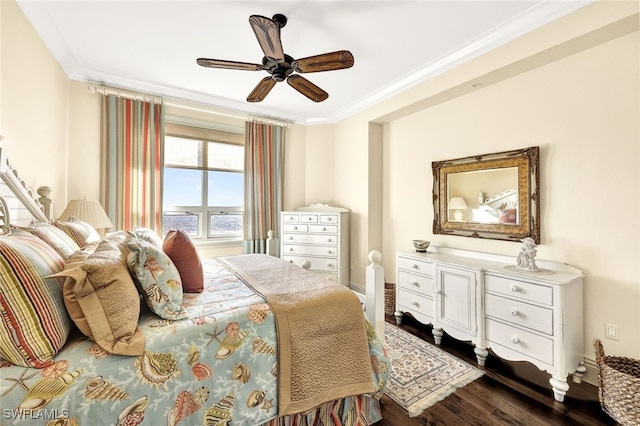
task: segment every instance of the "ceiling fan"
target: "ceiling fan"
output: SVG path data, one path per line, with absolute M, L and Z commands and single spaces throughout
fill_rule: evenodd
M 286 25 L 287 19 L 283 14 L 275 14 L 271 19 L 258 15 L 249 16 L 249 22 L 264 54 L 261 64 L 203 58 L 198 58 L 197 63 L 204 67 L 227 69 L 255 71 L 264 70 L 271 74 L 260 81 L 247 98 L 247 102 L 261 102 L 277 83 L 286 80 L 288 84 L 308 98 L 315 102 L 322 102 L 328 98 L 328 93 L 297 73 L 309 73 L 350 68 L 354 63 L 353 55 L 347 49 L 298 59 L 294 59 L 290 56 L 284 53 L 280 37 L 280 29 Z

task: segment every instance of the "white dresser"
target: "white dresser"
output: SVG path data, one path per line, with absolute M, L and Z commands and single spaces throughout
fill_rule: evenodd
M 583 275 L 579 270 L 565 264 L 537 260 L 540 272 L 515 270 L 516 258 L 430 246 L 428 253 L 409 252 L 396 254 L 396 318 L 399 324 L 404 313 L 410 313 L 420 322 L 433 325 L 434 340 L 439 344 L 444 332 L 457 339 L 472 342 L 479 365 L 483 365 L 490 349 L 498 356 L 513 361 L 528 361 L 552 375 L 550 382 L 556 400 L 562 402 L 568 389 L 567 378 L 571 373 L 575 382 L 580 382 L 585 370 L 583 363 Z
M 292 211 L 282 211 L 281 216 L 281 228 L 282 232 L 280 257 L 302 267 L 306 261 L 310 270 L 324 275 L 345 286 L 349 286 L 349 213 L 347 209 L 320 204 L 315 204 L 308 207 L 302 207 Z

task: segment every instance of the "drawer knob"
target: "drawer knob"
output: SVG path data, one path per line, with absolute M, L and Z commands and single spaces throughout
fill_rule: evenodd
M 293 240 L 293 237 L 291 236 L 288 237 L 289 240 Z
M 310 217 L 308 217 L 307 220 L 310 221 L 313 219 Z
M 416 301 L 413 301 L 412 304 L 413 306 L 418 307 L 421 305 Z
M 515 308 L 512 308 L 511 311 L 510 310 L 512 316 L 517 316 L 519 315 L 519 311 Z
M 519 290 L 518 286 L 517 286 L 514 284 L 513 283 L 510 287 L 510 290 L 513 292 L 518 292 Z
M 435 289 L 435 293 L 436 295 L 440 295 L 442 294 L 442 290 L 438 289 L 436 291 Z
M 330 238 L 327 239 L 328 242 L 332 242 L 332 239 Z
M 294 230 L 298 230 L 298 227 L 296 226 L 294 226 Z
M 292 247 L 288 249 L 290 250 L 288 251 L 293 252 L 294 250 L 294 248 Z
M 417 281 L 413 281 L 411 284 L 416 287 L 419 287 L 420 285 L 421 284 Z
M 323 226 L 322 231 L 327 231 L 327 229 L 328 228 L 324 227 Z
M 413 264 L 412 267 L 412 268 L 417 270 L 418 268 L 419 270 L 419 266 L 417 264 Z
M 330 217 L 326 219 L 328 220 L 326 221 L 332 221 L 332 218 Z
M 332 250 L 330 249 L 328 250 L 327 251 L 328 254 L 332 254 Z
M 515 344 L 517 344 L 521 341 L 520 340 L 518 336 L 512 336 L 511 338 L 511 342 Z

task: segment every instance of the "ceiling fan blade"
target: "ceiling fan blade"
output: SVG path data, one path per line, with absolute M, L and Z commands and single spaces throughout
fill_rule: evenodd
M 307 57 L 300 59 L 294 61 L 293 66 L 298 72 L 304 73 L 308 73 L 343 69 L 352 67 L 354 63 L 354 58 L 351 52 L 344 50 Z
M 266 57 L 273 60 L 280 62 L 284 61 L 284 54 L 280 37 L 280 27 L 271 19 L 258 15 L 251 15 L 249 18 L 249 22 L 258 41 Z
M 328 93 L 312 83 L 310 81 L 299 75 L 293 74 L 288 77 L 287 83 L 308 98 L 315 102 L 322 102 L 328 98 Z
M 258 64 L 249 63 L 215 59 L 203 58 L 197 58 L 197 64 L 204 67 L 239 70 L 255 71 L 263 69 L 262 65 Z
M 247 98 L 247 102 L 259 102 L 263 100 L 271 90 L 275 86 L 276 82 L 272 77 L 266 77 L 262 79 L 249 95 Z

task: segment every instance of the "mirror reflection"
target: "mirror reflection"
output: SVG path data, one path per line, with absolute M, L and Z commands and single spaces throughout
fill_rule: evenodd
M 507 168 L 451 173 L 448 177 L 448 187 L 447 191 L 449 220 L 483 223 L 501 223 L 509 225 L 519 225 L 519 212 L 517 187 L 518 181 L 518 167 L 509 167 Z

